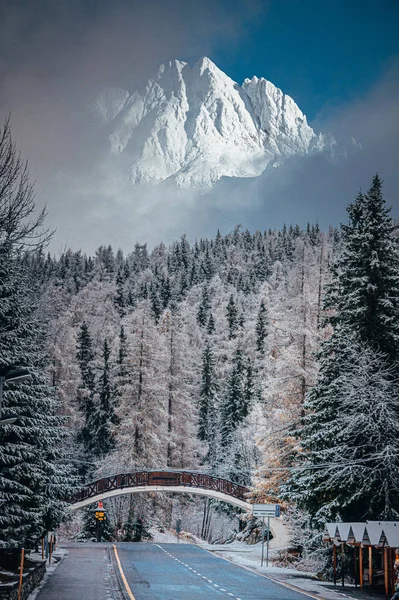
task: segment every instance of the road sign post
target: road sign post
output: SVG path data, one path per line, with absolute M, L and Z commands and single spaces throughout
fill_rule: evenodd
M 252 516 L 262 517 L 262 547 L 261 562 L 261 566 L 263 566 L 264 558 L 264 549 L 265 527 L 265 516 L 268 519 L 267 528 L 266 560 L 266 566 L 268 566 L 269 558 L 270 527 L 270 517 L 280 517 L 280 505 L 276 504 L 253 504 Z
M 262 546 L 261 563 L 261 567 L 263 566 L 264 556 L 264 546 L 265 528 L 265 519 L 266 518 L 262 517 Z
M 177 519 L 176 522 L 176 532 L 177 542 L 178 544 L 180 540 L 181 526 L 181 519 Z

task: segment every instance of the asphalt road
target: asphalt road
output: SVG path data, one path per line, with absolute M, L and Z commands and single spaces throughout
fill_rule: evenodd
M 117 590 L 117 584 L 108 558 L 106 544 L 88 543 L 70 543 L 66 547 L 69 553 L 50 575 L 37 596 L 37 600 L 117 600 L 121 598 Z
M 122 568 L 135 600 L 293 600 L 305 600 L 308 596 L 292 590 L 226 561 L 196 546 L 187 544 L 159 544 L 153 543 L 125 544 L 116 544 Z

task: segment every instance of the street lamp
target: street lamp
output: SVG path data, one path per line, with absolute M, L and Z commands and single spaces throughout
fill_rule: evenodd
M 2 419 L 2 400 L 4 383 L 7 381 L 16 383 L 25 381 L 31 378 L 31 374 L 26 369 L 22 369 L 13 367 L 6 367 L 0 370 L 0 426 L 7 424 L 13 424 L 17 420 L 17 416 L 13 414 L 7 414 Z

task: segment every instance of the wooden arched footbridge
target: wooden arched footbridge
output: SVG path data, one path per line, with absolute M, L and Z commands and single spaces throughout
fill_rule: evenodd
M 101 500 L 125 494 L 145 492 L 176 492 L 191 493 L 214 498 L 251 512 L 251 506 L 248 499 L 251 489 L 228 480 L 197 472 L 169 470 L 159 471 L 147 470 L 121 474 L 100 479 L 94 482 L 86 484 L 70 498 L 71 508 L 78 509 Z

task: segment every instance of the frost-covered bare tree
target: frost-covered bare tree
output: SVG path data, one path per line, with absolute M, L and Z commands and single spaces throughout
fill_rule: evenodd
M 164 383 L 164 375 L 161 368 L 165 363 L 165 350 L 161 335 L 151 317 L 150 302 L 143 302 L 133 314 L 125 319 L 124 323 L 128 345 L 128 363 L 130 371 L 127 375 L 127 381 L 122 389 L 119 407 L 117 411 L 120 422 L 116 430 L 116 440 L 117 444 L 113 460 L 130 469 L 163 467 L 167 465 L 168 427 L 168 390 Z
M 23 160 L 17 149 L 11 133 L 10 119 L 7 119 L 0 131 L 0 244 L 15 248 L 26 247 L 36 247 L 45 244 L 50 238 L 52 234 L 44 225 L 46 215 L 45 208 L 35 217 L 34 188 L 30 179 L 27 161 Z

